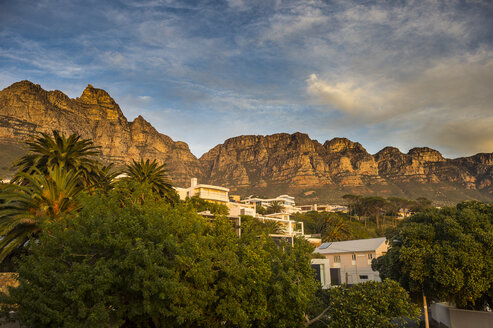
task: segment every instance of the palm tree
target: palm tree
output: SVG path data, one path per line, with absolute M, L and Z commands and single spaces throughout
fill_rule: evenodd
M 268 214 L 279 213 L 281 213 L 284 209 L 284 207 L 282 203 L 278 201 L 273 201 L 267 208 L 267 210 L 266 210 Z
M 114 168 L 114 164 L 112 163 L 108 165 L 99 166 L 94 170 L 90 171 L 89 176 L 88 184 L 90 189 L 94 191 L 95 190 L 105 193 L 112 189 L 114 185 L 116 177 L 120 175 L 121 171 Z
M 67 170 L 73 170 L 78 171 L 81 175 L 83 183 L 87 186 L 89 183 L 91 171 L 97 171 L 98 163 L 94 157 L 99 154 L 99 147 L 95 146 L 91 140 L 81 138 L 80 136 L 73 134 L 67 137 L 57 131 L 53 130 L 53 136 L 43 133 L 32 141 L 26 142 L 29 152 L 18 161 L 14 166 L 21 172 L 28 173 L 37 170 L 43 174 L 47 174 L 49 168 L 55 165 L 63 167 Z M 17 175 L 12 182 L 24 182 L 24 176 L 22 175 Z
M 151 162 L 148 158 L 145 162 L 142 158 L 139 162 L 134 160 L 129 165 L 128 163 L 124 172 L 127 174 L 129 180 L 147 184 L 151 186 L 152 190 L 168 201 L 170 203 L 174 204 L 179 201 L 179 197 L 172 185 L 172 181 L 168 178 L 166 165 L 164 164 L 159 165 L 155 159 Z
M 29 174 L 21 172 L 17 175 L 28 183 L 23 185 L 10 184 L 2 190 L 0 206 L 0 255 L 0 262 L 15 249 L 24 245 L 32 236 L 36 236 L 41 230 L 41 223 L 58 220 L 65 214 L 74 212 L 79 208 L 77 200 L 83 188 L 79 183 L 79 172 L 72 170 L 67 170 L 62 166 L 57 165 L 47 169 L 46 175 L 36 168 Z
M 344 223 L 343 219 L 334 213 L 330 213 L 334 215 L 329 216 L 324 223 L 322 230 L 322 238 L 324 242 L 331 241 L 337 241 L 346 240 L 351 237 L 351 233 L 349 227 Z

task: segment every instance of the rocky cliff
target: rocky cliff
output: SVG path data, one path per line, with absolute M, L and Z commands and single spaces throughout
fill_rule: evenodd
M 76 133 L 93 140 L 95 144 L 101 146 L 102 158 L 106 161 L 122 164 L 132 159 L 147 158 L 155 158 L 162 162 L 166 162 L 175 182 L 181 184 L 187 183 L 188 179 L 193 176 L 200 175 L 201 170 L 198 160 L 190 151 L 186 143 L 174 141 L 169 137 L 158 132 L 140 116 L 132 122 L 128 122 L 117 103 L 110 97 L 106 91 L 88 85 L 79 98 L 71 99 L 60 91 L 45 91 L 40 86 L 27 81 L 21 81 L 10 86 L 0 92 L 0 146 L 3 150 L 1 166 L 5 172 L 13 159 L 23 153 L 21 142 L 39 132 L 50 132 L 55 129 L 67 134 Z
M 229 139 L 202 156 L 199 160 L 203 166 L 204 179 L 210 183 L 226 186 L 242 194 L 253 193 L 260 195 L 271 195 L 284 192 L 296 195 L 300 202 L 338 201 L 344 193 L 375 194 L 386 196 L 393 195 L 410 198 L 425 196 L 435 200 L 441 204 L 466 199 L 492 200 L 493 196 L 493 154 L 478 154 L 471 157 L 455 159 L 446 159 L 437 151 L 426 147 L 414 148 L 405 154 L 395 147 L 386 147 L 374 155 L 369 154 L 362 145 L 344 138 L 336 138 L 326 141 L 322 144 L 302 133 L 284 134 L 265 136 L 242 136 Z
M 120 164 L 139 158 L 155 158 L 167 164 L 172 178 L 176 185 L 187 186 L 191 177 L 198 177 L 200 182 L 221 185 L 243 195 L 252 194 L 271 196 L 281 193 L 293 194 L 300 203 L 330 201 L 340 201 L 340 197 L 346 193 L 375 194 L 386 196 L 395 195 L 410 198 L 425 196 L 442 203 L 474 198 L 489 201 L 493 200 L 493 154 L 478 154 L 474 156 L 455 159 L 445 159 L 438 151 L 425 147 L 413 148 L 406 154 L 393 147 L 387 147 L 373 155 L 368 153 L 361 144 L 344 138 L 335 138 L 322 144 L 303 133 L 287 134 L 283 133 L 266 136 L 241 136 L 232 138 L 215 147 L 198 159 L 190 151 L 187 144 L 175 141 L 158 131 L 141 116 L 129 123 L 117 103 L 103 90 L 88 85 L 79 98 L 72 99 L 59 91 L 45 91 L 40 86 L 25 80 L 14 84 L 0 92 L 0 168 L 4 175 L 14 159 L 23 154 L 22 141 L 38 132 L 49 132 L 54 128 L 67 134 L 77 133 L 101 146 L 103 160 Z

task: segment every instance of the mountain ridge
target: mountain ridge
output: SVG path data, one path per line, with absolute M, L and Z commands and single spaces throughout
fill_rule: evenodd
M 229 138 L 211 149 L 199 158 L 193 155 L 185 142 L 175 141 L 168 136 L 159 132 L 140 115 L 132 121 L 128 121 L 117 103 L 105 90 L 95 88 L 89 84 L 78 98 L 71 98 L 58 90 L 46 91 L 39 85 L 25 80 L 13 84 L 0 92 L 0 142 L 2 158 L 0 166 L 4 174 L 14 158 L 26 151 L 22 149 L 22 141 L 39 132 L 50 132 L 53 128 L 67 134 L 77 133 L 101 146 L 103 161 L 121 164 L 137 158 L 154 158 L 167 164 L 171 177 L 177 186 L 187 186 L 191 177 L 198 177 L 201 182 L 226 186 L 235 192 L 245 195 L 253 194 L 273 196 L 277 193 L 291 193 L 303 202 L 340 200 L 342 194 L 352 192 L 356 193 L 403 196 L 412 198 L 423 195 L 433 199 L 440 203 L 464 199 L 477 199 L 491 201 L 493 197 L 493 153 L 481 153 L 471 156 L 452 159 L 444 158 L 440 152 L 428 147 L 416 147 L 403 154 L 398 148 L 388 146 L 372 155 L 358 142 L 338 137 L 321 143 L 304 133 L 278 133 L 270 135 L 246 135 Z

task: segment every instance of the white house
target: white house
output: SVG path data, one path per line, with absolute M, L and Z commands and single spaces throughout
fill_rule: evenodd
M 329 273 L 330 279 L 330 285 L 348 284 L 352 284 L 369 281 L 380 281 L 379 273 L 371 269 L 371 263 L 373 259 L 386 254 L 388 247 L 385 236 L 380 238 L 364 239 L 325 243 L 316 248 L 314 252 L 320 254 L 330 262 L 324 264 L 323 272 Z

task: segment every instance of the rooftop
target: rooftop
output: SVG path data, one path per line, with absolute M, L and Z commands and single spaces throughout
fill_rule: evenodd
M 338 253 L 355 252 L 374 251 L 386 241 L 386 237 L 381 237 L 379 238 L 363 239 L 324 243 L 315 249 L 314 253 L 327 254 Z

